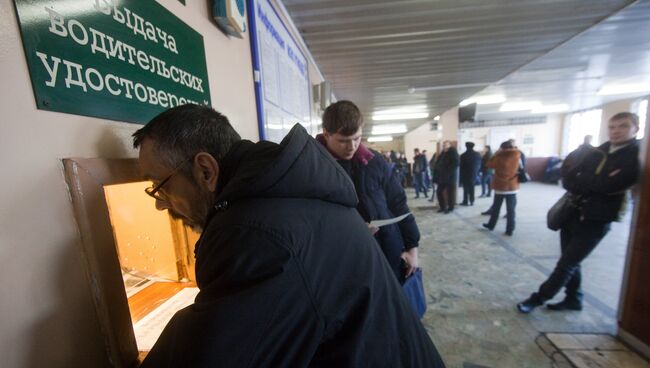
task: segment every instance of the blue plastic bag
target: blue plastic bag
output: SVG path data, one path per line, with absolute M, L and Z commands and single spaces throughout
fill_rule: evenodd
M 419 318 L 422 318 L 426 311 L 427 304 L 423 286 L 422 276 L 422 272 L 420 268 L 417 268 L 413 274 L 405 280 L 403 286 L 403 290 L 406 297 L 414 309 Z

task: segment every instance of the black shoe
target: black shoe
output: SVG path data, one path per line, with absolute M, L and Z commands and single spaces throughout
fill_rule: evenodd
M 550 303 L 546 305 L 547 308 L 554 311 L 561 311 L 568 310 L 581 311 L 582 309 L 582 303 L 578 301 L 564 299 L 564 300 L 558 303 Z
M 474 205 L 474 204 L 473 202 L 468 205 L 472 206 Z
M 481 212 L 481 215 L 491 215 L 491 213 L 488 209 L 488 211 Z
M 468 206 L 468 203 L 467 202 L 463 202 L 458 205 L 464 206 Z
M 446 210 L 441 208 L 435 212 L 439 213 L 443 213 L 447 211 Z
M 489 195 L 486 195 L 486 197 L 491 197 L 491 194 L 487 194 Z
M 482 198 L 486 196 L 485 194 L 482 194 L 478 197 L 481 198 Z
M 503 234 L 506 236 L 512 236 L 513 234 L 513 232 L 511 231 L 507 231 Z
M 485 223 L 481 225 L 483 226 L 483 227 L 491 231 L 494 229 L 488 225 L 490 224 Z
M 433 202 L 435 200 L 431 198 L 431 199 L 426 200 L 429 202 Z
M 532 297 L 530 297 L 524 301 L 517 304 L 517 309 L 522 313 L 527 314 L 533 311 L 537 307 L 542 305 L 543 303 L 531 296 Z
M 416 196 L 412 199 L 418 199 L 419 197 L 420 196 Z

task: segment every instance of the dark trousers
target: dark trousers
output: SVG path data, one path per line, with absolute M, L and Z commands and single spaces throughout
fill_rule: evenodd
M 492 191 L 491 184 L 492 175 L 483 175 L 481 178 L 481 196 L 485 195 L 490 196 Z
M 415 189 L 416 195 L 416 197 L 419 197 L 419 193 L 422 192 L 426 198 L 427 196 L 428 198 L 427 189 L 424 185 L 424 177 L 423 172 L 414 172 L 413 175 L 413 185 Z
M 549 277 L 540 287 L 538 292 L 532 295 L 541 303 L 551 299 L 564 287 L 567 299 L 575 301 L 581 302 L 583 294 L 581 288 L 581 263 L 595 248 L 610 229 L 610 223 L 608 222 L 586 220 L 582 221 L 576 216 L 564 227 L 560 230 L 561 252 L 561 256 L 557 263 L 555 268 Z
M 465 204 L 473 204 L 475 199 L 475 187 L 473 179 L 472 181 L 466 181 L 462 182 L 463 190 L 463 199 L 462 203 Z
M 488 222 L 488 226 L 492 229 L 494 228 L 497 222 L 499 217 L 502 204 L 505 199 L 506 202 L 506 208 L 507 212 L 506 216 L 507 220 L 506 228 L 506 232 L 511 233 L 515 230 L 515 210 L 517 201 L 516 194 L 495 194 L 494 201 L 490 211 L 490 218 Z
M 450 184 L 446 183 L 441 184 L 439 183 L 437 187 L 437 193 L 436 191 L 440 210 L 453 210 L 455 205 L 455 189 L 454 184 Z

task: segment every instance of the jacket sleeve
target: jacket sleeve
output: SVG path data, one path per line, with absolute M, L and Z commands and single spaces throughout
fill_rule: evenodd
M 410 210 L 408 206 L 405 192 L 395 174 L 385 169 L 389 166 L 384 165 L 384 175 L 383 190 L 384 190 L 388 207 L 392 214 L 398 216 L 410 212 Z M 420 239 L 420 234 L 414 216 L 410 215 L 397 224 L 400 230 L 404 243 L 406 249 L 417 247 Z

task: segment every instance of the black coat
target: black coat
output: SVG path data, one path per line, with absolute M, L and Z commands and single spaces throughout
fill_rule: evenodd
M 325 150 L 300 127 L 296 125 L 280 145 L 268 142 L 253 143 L 246 141 L 237 144 L 220 163 L 221 170 L 216 203 L 196 247 L 196 277 L 200 291 L 194 304 L 175 313 L 141 367 L 444 367 L 429 337 L 402 292 L 376 242 L 356 210 L 357 198 L 349 177 Z
M 377 151 L 371 151 L 374 155 L 366 165 L 356 160 L 338 160 L 340 164 L 352 178 L 359 201 L 357 208 L 362 218 L 368 223 L 374 220 L 389 219 L 410 212 L 407 202 L 406 195 L 397 175 L 391 171 L 389 166 Z M 402 251 L 418 246 L 420 235 L 417 225 L 413 216 L 409 216 L 398 223 L 381 227 L 375 237 L 395 274 L 401 282 L 403 277 L 400 265 Z
M 563 186 L 570 192 L 578 196 L 581 209 L 580 214 L 583 219 L 608 222 L 618 220 L 619 215 L 625 204 L 626 190 L 635 184 L 640 174 L 639 151 L 638 141 L 633 140 L 626 146 L 612 153 L 609 153 L 610 143 L 606 142 L 596 149 L 587 147 L 581 147 L 570 154 L 565 161 L 562 172 Z M 613 173 L 617 170 L 621 170 L 617 173 Z
M 464 153 L 460 155 L 460 183 L 466 183 L 473 184 L 475 181 L 479 171 L 481 167 L 481 155 L 477 152 L 472 149 L 467 149 Z
M 439 157 L 436 162 L 435 167 L 435 175 L 436 183 L 441 184 L 447 184 L 456 185 L 458 178 L 459 157 L 457 151 L 454 147 L 450 147 L 445 153 L 445 151 L 441 152 Z

